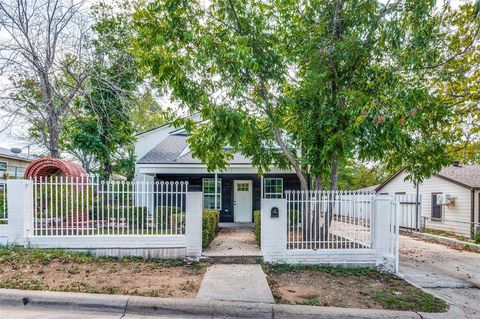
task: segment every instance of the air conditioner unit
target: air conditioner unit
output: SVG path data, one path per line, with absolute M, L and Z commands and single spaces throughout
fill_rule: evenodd
M 453 203 L 453 196 L 452 198 L 450 194 L 438 194 L 437 197 L 437 205 L 449 205 Z

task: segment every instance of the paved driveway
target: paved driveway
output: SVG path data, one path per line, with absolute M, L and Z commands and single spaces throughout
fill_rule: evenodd
M 406 236 L 401 236 L 400 243 L 400 273 L 407 279 L 441 297 L 462 310 L 466 318 L 480 318 L 480 254 L 476 253 L 455 250 L 439 244 L 429 243 L 411 238 Z

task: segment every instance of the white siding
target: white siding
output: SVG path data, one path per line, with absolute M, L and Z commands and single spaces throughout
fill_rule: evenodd
M 169 133 L 175 129 L 172 125 L 166 125 L 151 131 L 142 134 L 137 136 L 135 144 L 135 158 L 137 162 L 164 139 L 169 135 Z M 140 173 L 137 164 L 135 170 L 135 181 L 153 181 L 155 177 Z
M 389 195 L 393 195 L 398 192 L 404 192 L 407 194 L 412 194 L 416 193 L 416 192 L 415 188 L 411 182 L 405 180 L 406 174 L 402 172 L 396 176 L 385 185 L 377 192 L 380 193 L 388 193 Z
M 164 139 L 168 136 L 171 131 L 176 129 L 170 125 L 167 125 L 156 129 L 149 132 L 144 133 L 138 136 L 137 135 L 135 146 L 135 152 L 136 160 L 138 161 L 152 149 Z
M 422 199 L 421 206 L 421 217 L 431 218 L 432 200 L 432 193 L 437 193 L 450 194 L 455 200 L 455 204 L 451 206 L 442 206 L 442 221 L 435 221 L 427 220 L 426 227 L 429 228 L 448 231 L 463 236 L 470 237 L 471 199 L 471 191 L 472 190 L 435 176 L 426 180 L 420 185 L 419 190 Z M 395 177 L 377 192 L 380 193 L 387 193 L 390 195 L 400 192 L 404 192 L 407 194 L 415 194 L 416 190 L 411 182 L 405 181 L 406 174 L 402 172 Z M 478 211 L 478 192 L 476 192 L 476 207 Z

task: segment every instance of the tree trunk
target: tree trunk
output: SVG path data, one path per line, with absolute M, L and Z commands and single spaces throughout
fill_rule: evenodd
M 51 157 L 56 158 L 60 158 L 59 141 L 60 132 L 60 128 L 57 115 L 53 112 L 50 115 L 48 123 L 48 135 L 49 138 L 48 143 L 48 147 L 50 154 Z
M 327 198 L 328 204 L 326 208 L 326 212 L 324 212 L 324 224 L 320 232 L 321 238 L 325 241 L 329 241 L 329 231 L 333 218 L 335 206 L 334 207 L 335 197 L 338 195 L 334 191 L 338 190 L 338 171 L 339 165 L 338 160 L 333 160 L 331 170 L 331 190 L 333 191 L 328 194 L 329 198 Z
M 316 178 L 315 176 L 314 185 L 314 189 L 317 191 L 322 191 L 322 180 L 321 176 L 317 176 Z
M 112 173 L 112 164 L 110 160 L 110 158 L 103 163 L 104 177 L 105 181 L 109 181 Z
M 338 188 L 338 173 L 339 165 L 338 160 L 333 160 L 331 170 L 331 190 L 337 190 Z

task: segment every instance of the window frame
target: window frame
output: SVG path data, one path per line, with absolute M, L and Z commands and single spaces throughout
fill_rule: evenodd
M 284 196 L 284 182 L 283 178 L 279 177 L 273 177 L 269 178 L 264 178 L 263 185 L 263 197 L 267 199 L 282 199 Z M 273 193 L 267 192 L 267 181 L 273 181 L 271 180 L 276 180 L 276 181 L 280 180 L 281 182 L 281 192 L 279 193 Z M 277 196 L 271 196 L 274 195 L 280 195 L 279 197 Z
M 438 196 L 436 195 L 443 195 L 443 192 L 432 192 L 431 195 L 431 205 L 430 218 L 432 222 L 436 222 L 439 223 L 443 222 L 444 216 L 444 212 L 443 205 L 437 205 L 435 206 L 440 206 L 440 217 L 434 217 L 433 214 L 434 207 L 433 200 L 434 196 L 436 196 L 435 198 L 436 202 L 438 200 Z
M 205 177 L 207 178 L 202 178 L 202 202 L 203 200 L 202 207 L 204 209 L 208 209 L 221 210 L 222 208 L 222 180 L 221 178 L 217 178 L 218 187 L 217 194 L 218 199 L 217 202 L 217 207 L 215 208 L 205 207 L 205 203 L 206 203 L 205 199 L 206 195 L 207 197 L 209 196 L 215 199 L 215 192 L 211 193 L 205 193 L 205 181 L 215 181 L 215 177 L 211 178 Z
M 0 167 L 0 172 L 3 172 L 8 171 L 8 162 L 4 161 L 0 161 L 0 164 L 4 163 L 5 164 L 5 168 L 3 171 Z

